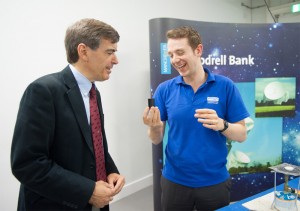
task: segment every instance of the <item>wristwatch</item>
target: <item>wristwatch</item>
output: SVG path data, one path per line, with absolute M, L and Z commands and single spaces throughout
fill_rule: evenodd
M 221 131 L 220 129 L 219 132 L 224 132 L 228 127 L 228 123 L 225 119 L 224 121 L 223 119 L 224 127 Z

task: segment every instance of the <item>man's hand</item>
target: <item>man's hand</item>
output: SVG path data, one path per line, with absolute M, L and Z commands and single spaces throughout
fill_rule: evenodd
M 215 110 L 209 109 L 196 109 L 194 117 L 197 118 L 198 122 L 202 123 L 203 126 L 210 129 L 217 131 L 223 130 L 224 128 L 224 120 L 218 117 L 218 115 Z M 242 142 L 246 140 L 247 136 L 247 129 L 245 125 L 245 120 L 243 120 L 236 122 L 232 123 L 232 122 L 228 123 L 229 125 L 228 129 L 222 133 L 227 139 L 232 140 L 239 142 Z
M 146 107 L 143 114 L 143 120 L 144 124 L 150 127 L 160 127 L 164 124 L 163 123 L 160 118 L 160 112 L 158 108 L 159 107 L 150 107 L 152 108 Z
M 95 187 L 94 191 L 89 201 L 89 203 L 93 205 L 94 207 L 101 208 L 108 204 L 109 204 L 109 202 L 113 200 L 114 192 L 114 186 L 110 184 L 103 181 L 97 181 Z
M 152 141 L 153 144 L 159 144 L 162 140 L 164 131 L 165 123 L 161 121 L 160 114 L 158 107 L 150 107 L 152 108 L 146 107 L 143 114 L 143 120 L 144 124 L 148 126 L 148 135 Z
M 109 184 L 113 186 L 114 195 L 118 194 L 122 189 L 125 183 L 125 177 L 121 175 L 114 173 L 110 174 L 109 174 L 107 178 Z
M 202 123 L 204 127 L 211 129 L 216 131 L 221 130 L 224 128 L 223 120 L 222 119 L 218 117 L 218 115 L 215 110 L 209 109 L 197 109 L 196 108 L 194 117 L 197 118 L 198 122 Z

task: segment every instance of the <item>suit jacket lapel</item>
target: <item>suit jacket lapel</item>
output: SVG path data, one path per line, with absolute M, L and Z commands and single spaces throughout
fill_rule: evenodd
M 66 85 L 69 89 L 66 93 L 70 101 L 72 107 L 74 111 L 74 114 L 78 123 L 80 127 L 85 140 L 92 154 L 94 154 L 93 148 L 93 144 L 92 140 L 90 127 L 87 120 L 85 108 L 80 91 L 80 90 L 74 76 L 73 75 L 69 67 L 69 66 L 62 71 L 63 75 L 63 78 Z
M 97 98 L 97 102 L 99 110 L 101 122 L 102 127 L 104 124 L 104 116 L 102 106 L 101 97 L 99 92 L 97 88 L 96 92 Z

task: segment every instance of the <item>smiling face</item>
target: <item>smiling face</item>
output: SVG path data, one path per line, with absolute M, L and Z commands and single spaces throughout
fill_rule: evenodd
M 117 47 L 117 43 L 113 43 L 110 41 L 102 38 L 100 46 L 96 49 L 94 50 L 83 44 L 80 44 L 78 47 L 79 54 L 81 55 L 80 58 L 84 61 L 81 64 L 82 68 L 80 68 L 83 75 L 88 78 L 91 82 L 98 81 L 103 81 L 108 80 L 112 71 L 113 66 L 119 63 L 116 55 Z
M 188 39 L 186 38 L 178 38 L 176 39 L 168 39 L 168 55 L 170 56 L 171 62 L 174 68 L 178 71 L 181 76 L 189 78 L 193 77 L 196 73 L 201 67 L 201 62 L 200 58 L 202 54 L 203 47 L 201 43 L 198 45 L 194 51 L 190 45 L 189 46 Z

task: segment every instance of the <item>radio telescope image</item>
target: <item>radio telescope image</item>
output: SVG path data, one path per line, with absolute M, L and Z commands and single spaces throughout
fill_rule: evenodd
M 285 89 L 282 83 L 277 81 L 275 81 L 270 83 L 265 87 L 264 92 L 264 97 L 263 101 L 265 102 L 269 101 L 273 101 L 275 105 L 281 105 L 283 101 L 284 102 L 287 102 L 289 98 L 289 92 L 286 90 Z
M 232 168 L 245 167 L 249 164 L 251 160 L 249 156 L 244 152 L 237 150 L 234 151 L 228 155 L 227 160 L 227 168 Z
M 250 159 L 248 155 L 247 154 L 240 151 L 235 151 L 233 154 L 235 158 L 235 161 L 240 164 L 246 164 L 250 163 Z
M 227 139 L 227 143 L 226 141 L 228 152 L 227 161 L 227 168 L 235 167 L 235 168 L 239 167 L 243 167 L 250 163 L 251 159 L 250 158 L 246 153 L 239 150 L 237 150 L 230 152 L 232 147 L 232 143 L 234 143 L 234 141 Z M 247 129 L 247 135 L 253 129 L 254 125 L 254 120 L 249 117 L 248 116 L 245 120 L 245 124 Z
M 257 78 L 255 84 L 255 117 L 288 117 L 295 116 L 296 102 L 296 77 L 283 77 L 281 78 Z

